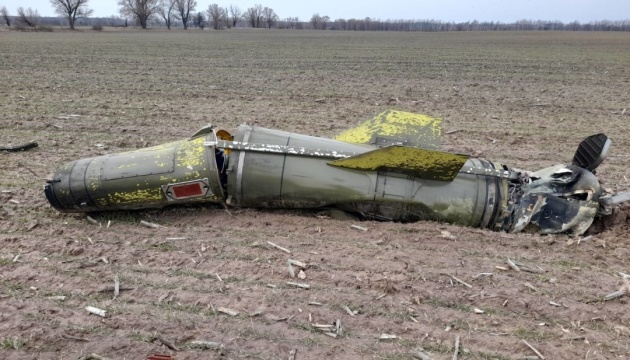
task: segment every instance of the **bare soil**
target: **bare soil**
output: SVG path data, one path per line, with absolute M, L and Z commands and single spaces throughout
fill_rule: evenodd
M 614 227 L 586 239 L 530 234 L 507 234 L 430 222 L 408 224 L 336 220 L 314 211 L 263 211 L 202 206 L 91 214 L 59 214 L 48 205 L 41 188 L 46 177 L 59 165 L 78 158 L 136 149 L 187 136 L 208 122 L 232 128 L 244 122 L 301 133 L 329 137 L 388 107 L 443 117 L 445 131 L 444 148 L 531 170 L 569 161 L 580 139 L 601 131 L 613 137 L 613 148 L 597 175 L 612 190 L 627 190 L 630 108 L 630 35 L 621 33 L 347 33 L 316 31 L 190 31 L 36 33 L 0 32 L 0 144 L 18 144 L 37 139 L 40 147 L 24 153 L 0 153 L 0 354 L 7 359 L 87 359 L 91 353 L 109 359 L 143 359 L 152 354 L 168 354 L 177 359 L 287 359 L 293 352 L 296 359 L 412 359 L 419 350 L 435 359 L 452 359 L 456 338 L 460 338 L 459 359 L 515 359 L 536 356 L 533 347 L 548 359 L 609 359 L 630 357 L 630 318 L 626 296 L 604 302 L 604 296 L 628 286 L 618 272 L 630 272 L 624 261 L 629 256 L 627 215 L 619 213 Z M 289 277 L 288 259 L 302 261 L 307 267 L 292 266 L 297 278 Z M 195 340 L 220 343 L 218 349 L 200 349 Z M 105 319 L 87 312 L 87 305 L 108 311 Z M 159 224 L 159 228 L 144 227 L 141 220 Z M 114 298 L 115 278 L 120 283 L 120 294 Z M 521 272 L 509 267 L 508 259 L 519 265 Z M 239 313 L 233 316 L 224 313 L 222 307 Z M 305 290 L 289 283 L 309 284 Z M 269 243 L 291 250 L 287 254 Z M 334 325 L 325 331 L 317 325 Z

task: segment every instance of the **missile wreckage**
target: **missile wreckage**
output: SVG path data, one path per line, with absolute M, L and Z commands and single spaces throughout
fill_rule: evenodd
M 234 133 L 207 124 L 189 138 L 139 150 L 77 160 L 59 167 L 44 187 L 45 195 L 52 206 L 61 212 L 84 212 L 152 208 L 178 204 L 215 203 L 235 207 L 300 209 L 335 208 L 364 219 L 407 222 L 429 220 L 508 232 L 533 231 L 545 234 L 555 233 L 584 234 L 597 217 L 611 214 L 618 204 L 630 198 L 628 193 L 610 194 L 603 189 L 594 173 L 612 142 L 605 134 L 592 135 L 580 143 L 571 163 L 558 165 L 533 172 L 519 170 L 499 163 L 440 150 L 441 120 L 429 116 L 389 110 L 374 117 L 332 139 L 328 139 L 247 125 L 240 125 Z

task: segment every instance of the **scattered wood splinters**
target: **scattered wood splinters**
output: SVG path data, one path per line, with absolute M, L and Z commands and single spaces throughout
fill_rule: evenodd
M 237 316 L 239 313 L 238 311 L 231 309 L 223 307 L 219 307 L 215 310 L 218 312 L 220 312 L 233 317 Z
M 306 275 L 304 271 L 303 270 L 299 270 L 297 277 L 302 280 L 304 280 L 306 277 Z
M 89 313 L 103 317 L 107 317 L 107 311 L 105 310 L 90 306 L 88 306 L 85 308 Z
M 454 280 L 463 285 L 469 288 L 470 288 L 474 287 L 470 284 L 460 279 L 453 275 L 446 273 L 442 273 L 442 274 L 450 277 Z
M 315 323 L 310 325 L 314 327 L 315 328 L 321 330 L 329 330 L 331 331 L 335 329 L 335 325 L 325 324 L 319 324 Z
M 523 339 L 520 340 L 531 349 L 541 360 L 545 360 L 545 357 L 535 348 L 525 340 Z
M 603 300 L 607 301 L 622 297 L 626 294 L 625 290 L 619 290 L 605 296 Z
M 112 298 L 116 299 L 119 295 L 120 291 L 120 283 L 118 275 L 116 275 L 114 279 L 114 297 Z
M 293 286 L 304 289 L 310 289 L 310 285 L 309 284 L 299 283 L 291 282 L 287 282 L 287 284 Z
M 429 355 L 424 352 L 424 349 L 420 348 L 412 351 L 410 353 L 413 357 L 422 360 L 432 360 L 433 358 Z
M 305 269 L 307 268 L 307 264 L 304 262 L 296 260 L 290 259 L 288 259 L 288 263 L 297 267 L 299 267 L 303 269 Z
M 513 269 L 514 271 L 518 272 L 522 271 L 520 269 L 513 261 L 508 258 L 507 261 L 507 265 L 508 263 L 509 267 Z
M 140 223 L 141 224 L 147 227 L 152 228 L 163 228 L 164 226 L 154 223 L 143 220 L 141 220 Z
M 490 272 L 485 272 L 487 273 L 480 273 L 474 276 L 473 279 L 474 280 L 484 277 L 490 277 L 494 275 L 494 274 Z
M 296 277 L 295 270 L 294 270 L 292 265 L 290 261 L 290 259 L 287 263 L 287 267 L 289 275 L 291 278 L 295 278 Z
M 452 359 L 453 360 L 457 360 L 460 348 L 460 335 L 456 336 L 454 348 L 454 353 Z
M 534 286 L 529 283 L 530 282 L 525 282 L 523 285 L 532 290 L 535 292 L 539 292 L 540 290 Z
M 291 254 L 291 251 L 286 248 L 283 247 L 269 241 L 266 242 L 273 247 L 286 253 Z
M 248 312 L 248 315 L 251 317 L 255 317 L 259 316 L 263 314 L 263 310 L 259 309 L 258 309 L 253 312 Z

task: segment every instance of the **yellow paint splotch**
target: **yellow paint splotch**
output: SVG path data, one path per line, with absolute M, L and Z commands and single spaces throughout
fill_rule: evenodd
M 391 139 L 412 140 L 411 142 L 420 146 L 424 144 L 439 144 L 441 136 L 441 119 L 432 117 L 427 115 L 392 110 L 388 110 L 367 120 L 358 126 L 350 129 L 336 136 L 335 139 L 346 142 L 364 144 L 373 142 L 377 136 L 385 137 Z

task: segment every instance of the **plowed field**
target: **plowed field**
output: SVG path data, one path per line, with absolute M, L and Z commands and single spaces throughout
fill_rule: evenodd
M 152 354 L 171 354 L 176 359 L 288 359 L 293 353 L 296 359 L 411 359 L 420 352 L 434 359 L 451 359 L 459 337 L 459 359 L 503 359 L 536 358 L 535 349 L 547 359 L 609 359 L 630 357 L 630 318 L 626 296 L 605 302 L 603 297 L 626 286 L 620 272 L 630 272 L 629 226 L 622 224 L 581 242 L 563 235 L 507 234 L 430 222 L 403 224 L 329 219 L 312 212 L 237 210 L 203 206 L 92 214 L 93 223 L 82 214 L 60 214 L 49 206 L 41 186 L 57 166 L 79 158 L 131 150 L 189 136 L 208 122 L 233 130 L 241 122 L 328 138 L 387 108 L 421 113 L 444 118 L 443 148 L 531 170 L 570 161 L 580 139 L 602 131 L 613 139 L 612 149 L 597 174 L 609 189 L 628 189 L 630 149 L 630 34 L 569 32 L 369 33 L 365 32 L 232 30 L 226 31 L 90 31 L 39 33 L 0 30 L 0 145 L 39 141 L 39 147 L 23 153 L 0 153 L 0 354 L 7 359 L 143 359 Z M 288 259 L 306 262 L 302 280 L 288 276 Z M 89 313 L 87 305 L 108 311 L 106 319 Z M 203 349 L 196 341 L 217 342 L 220 346 Z M 507 265 L 508 258 L 528 271 L 515 271 Z M 142 226 L 141 219 L 163 226 L 156 229 Z M 122 290 L 115 299 L 113 292 L 116 277 Z M 291 255 L 269 245 L 268 241 L 290 250 Z M 308 290 L 287 282 L 309 284 Z

